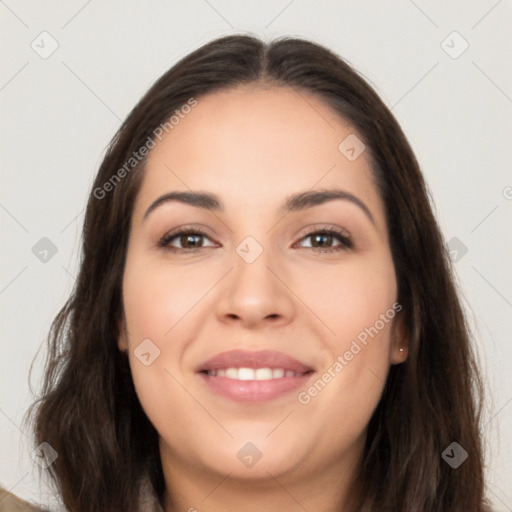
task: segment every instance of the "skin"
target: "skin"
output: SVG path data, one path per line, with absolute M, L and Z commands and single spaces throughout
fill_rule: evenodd
M 133 213 L 123 284 L 125 324 L 119 339 L 119 350 L 128 350 L 135 387 L 143 408 L 160 435 L 160 449 L 166 482 L 165 511 L 318 511 L 351 510 L 346 501 L 355 488 L 348 485 L 362 454 L 367 426 L 381 396 L 390 365 L 402 363 L 407 357 L 407 335 L 398 312 L 308 404 L 298 402 L 297 390 L 262 404 L 240 404 L 212 393 L 194 371 L 198 365 L 218 353 L 236 348 L 251 350 L 269 349 L 284 352 L 317 369 L 314 381 L 348 350 L 358 334 L 376 322 L 397 300 L 396 276 L 388 239 L 384 205 L 375 186 L 366 152 L 351 162 L 338 149 L 339 143 L 356 131 L 318 98 L 286 88 L 265 88 L 254 84 L 198 98 L 198 105 L 151 151 Z M 368 207 L 374 222 L 355 204 L 347 200 L 335 200 L 284 215 L 279 209 L 286 197 L 301 191 L 340 188 L 356 196 Z M 193 190 L 218 194 L 226 209 L 214 212 L 177 202 L 162 203 L 143 220 L 144 213 L 155 200 L 167 192 Z M 208 236 L 190 241 L 179 236 L 171 242 L 177 253 L 157 245 L 169 231 L 184 225 L 204 229 Z M 354 248 L 322 253 L 322 248 L 340 248 L 340 240 L 333 238 L 325 242 L 307 234 L 321 232 L 324 227 L 340 228 L 352 237 Z M 235 250 L 248 235 L 254 238 L 264 251 L 253 263 L 247 263 Z M 149 366 L 142 365 L 133 352 L 148 337 L 161 353 Z M 257 446 L 263 457 L 251 468 L 242 464 L 236 454 L 248 441 Z

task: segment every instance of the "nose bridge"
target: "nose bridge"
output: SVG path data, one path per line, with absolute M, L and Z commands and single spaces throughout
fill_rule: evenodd
M 259 241 L 253 236 L 249 235 L 242 240 L 235 249 L 236 255 L 233 260 L 235 266 L 232 278 L 232 293 L 237 294 L 239 301 L 252 302 L 256 303 L 269 300 L 273 295 L 274 297 L 279 293 L 275 289 L 275 284 L 272 280 L 272 274 L 269 269 L 272 267 L 272 252 L 267 239 Z
M 274 274 L 279 266 L 277 261 L 278 255 L 271 249 L 269 237 L 264 236 L 264 231 L 262 230 L 263 235 L 247 235 L 235 248 L 235 252 L 232 256 L 233 269 L 222 290 L 222 296 L 218 303 L 218 314 L 224 317 L 237 317 L 246 322 L 253 323 L 269 318 L 289 316 L 291 309 L 290 297 L 286 294 L 286 288 Z
M 235 267 L 233 271 L 233 279 L 247 281 L 251 286 L 262 285 L 268 286 L 271 283 L 268 282 L 270 273 L 268 267 L 276 264 L 271 245 L 272 234 L 269 230 L 268 225 L 268 221 L 262 211 L 253 209 L 249 211 L 245 208 L 246 214 L 241 216 L 235 226 L 232 226 L 235 235 L 241 235 L 241 240 L 234 246 L 233 263 Z

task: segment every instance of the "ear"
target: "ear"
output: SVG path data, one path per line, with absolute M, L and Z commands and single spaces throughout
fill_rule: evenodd
M 410 335 L 406 323 L 403 311 L 397 314 L 393 322 L 392 331 L 392 338 L 390 350 L 390 360 L 391 364 L 399 364 L 405 362 L 408 356 Z
M 124 311 L 122 317 L 118 323 L 118 337 L 117 341 L 118 347 L 121 352 L 128 351 L 128 333 L 126 321 Z

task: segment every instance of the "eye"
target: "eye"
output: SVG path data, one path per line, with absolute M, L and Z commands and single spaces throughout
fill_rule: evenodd
M 301 241 L 312 239 L 309 246 L 300 245 L 304 248 L 317 250 L 317 252 L 336 252 L 348 249 L 352 249 L 354 245 L 350 237 L 343 231 L 330 227 L 311 232 L 302 237 Z M 203 239 L 209 239 L 208 235 L 202 230 L 195 228 L 182 228 L 182 229 L 168 233 L 162 237 L 158 243 L 158 246 L 175 252 L 188 251 L 188 252 L 197 251 L 206 247 L 202 242 Z M 337 241 L 337 245 L 331 245 Z M 215 246 L 213 243 L 210 247 Z
M 317 231 L 313 231 L 304 236 L 301 240 L 311 239 L 311 242 L 309 246 L 301 246 L 312 249 L 317 249 L 321 252 L 335 252 L 353 248 L 354 246 L 352 241 L 346 233 L 340 230 L 333 228 L 325 228 Z M 339 245 L 332 246 L 333 241 L 338 241 Z
M 192 229 L 186 228 L 175 232 L 168 233 L 162 237 L 158 243 L 158 246 L 164 248 L 174 251 L 192 251 L 201 249 L 204 247 L 201 242 L 201 239 L 208 238 L 207 234 L 201 230 L 196 228 Z M 177 243 L 181 245 L 177 247 L 173 244 Z

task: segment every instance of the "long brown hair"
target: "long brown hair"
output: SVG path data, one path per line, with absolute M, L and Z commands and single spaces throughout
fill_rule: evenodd
M 134 389 L 126 353 L 119 352 L 117 342 L 123 311 L 121 288 L 131 217 L 146 158 L 125 171 L 112 187 L 104 187 L 132 156 L 172 114 L 191 98 L 200 99 L 201 95 L 250 83 L 293 88 L 297 93 L 315 94 L 355 128 L 367 147 L 376 184 L 385 203 L 389 237 L 398 283 L 398 295 L 410 337 L 408 361 L 391 367 L 381 400 L 369 423 L 367 441 L 358 477 L 363 497 L 358 510 L 405 512 L 481 512 L 484 508 L 483 450 L 480 428 L 482 386 L 471 345 L 471 336 L 457 293 L 448 252 L 431 207 L 429 193 L 413 151 L 393 115 L 368 83 L 346 62 L 330 50 L 304 39 L 285 37 L 266 43 L 251 35 L 232 35 L 211 41 L 186 56 L 160 77 L 132 110 L 112 140 L 93 185 L 86 210 L 80 271 L 72 295 L 54 320 L 48 339 L 49 349 L 41 398 L 32 406 L 36 444 L 47 441 L 59 454 L 48 470 L 67 508 L 75 512 L 107 512 L 135 510 L 142 480 L 149 479 L 156 497 L 161 498 L 165 487 L 158 445 L 158 434 L 142 410 Z M 455 441 L 468 453 L 468 458 L 455 470 L 441 455 Z

